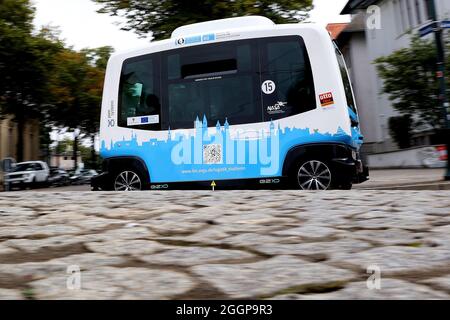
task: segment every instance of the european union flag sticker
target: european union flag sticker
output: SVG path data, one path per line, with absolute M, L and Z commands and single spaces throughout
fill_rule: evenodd
M 142 117 L 141 119 L 141 123 L 144 124 L 150 123 L 149 122 L 149 118 L 147 117 Z

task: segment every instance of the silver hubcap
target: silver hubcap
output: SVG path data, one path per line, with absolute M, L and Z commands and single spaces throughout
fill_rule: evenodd
M 331 181 L 331 172 L 327 166 L 323 162 L 312 160 L 303 164 L 299 170 L 298 175 L 298 182 L 301 189 L 306 190 L 326 190 L 330 187 Z
M 115 191 L 136 191 L 141 190 L 141 181 L 138 175 L 135 173 L 131 171 L 124 171 L 117 176 L 114 187 L 115 187 Z

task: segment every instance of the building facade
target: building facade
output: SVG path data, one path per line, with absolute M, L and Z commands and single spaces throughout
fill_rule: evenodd
M 17 142 L 18 132 L 17 123 L 12 120 L 12 116 L 6 116 L 2 119 L 0 119 L 0 160 L 6 158 L 12 158 L 17 159 Z M 26 122 L 23 134 L 24 135 L 23 156 L 23 161 L 40 160 L 39 135 L 39 123 L 36 119 Z
M 337 40 L 346 58 L 353 84 L 360 114 L 361 125 L 366 142 L 364 149 L 366 153 L 379 153 L 393 151 L 399 149 L 389 133 L 388 121 L 391 117 L 399 115 L 394 109 L 388 95 L 382 93 L 383 83 L 373 63 L 377 58 L 389 55 L 395 51 L 409 46 L 412 36 L 417 34 L 420 28 L 430 22 L 428 8 L 426 0 L 349 0 L 341 14 L 352 14 L 352 22 L 339 35 Z M 450 0 L 435 0 L 438 17 L 442 20 L 450 18 Z M 368 13 L 367 9 L 372 5 L 376 5 L 379 9 L 378 13 L 380 28 L 367 28 L 367 18 L 373 17 L 374 11 Z M 416 139 L 416 145 L 421 145 L 429 143 L 428 136 L 431 128 L 424 128 L 415 129 Z M 432 39 L 433 34 L 426 36 Z

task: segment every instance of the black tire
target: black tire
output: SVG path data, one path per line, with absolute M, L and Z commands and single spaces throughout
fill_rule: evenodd
M 344 190 L 351 190 L 353 186 L 352 182 L 343 182 L 341 183 L 340 183 L 338 187 L 337 188 L 337 189 Z
M 144 174 L 135 168 L 131 167 L 127 167 L 129 168 L 124 168 L 120 170 L 116 170 L 115 174 L 112 175 L 112 181 L 111 190 L 116 191 L 141 191 L 147 189 L 147 184 L 144 179 Z
M 327 161 L 316 159 L 302 159 L 298 164 L 291 173 L 291 180 L 293 185 L 296 189 L 307 190 L 329 190 L 333 188 L 335 184 L 332 168 Z

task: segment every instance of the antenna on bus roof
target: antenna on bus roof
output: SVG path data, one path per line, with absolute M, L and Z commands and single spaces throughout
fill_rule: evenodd
M 243 17 L 229 18 L 198 23 L 182 26 L 174 30 L 170 38 L 178 38 L 183 37 L 187 35 L 192 35 L 204 33 L 249 27 L 268 27 L 276 25 L 273 21 L 265 17 L 259 16 L 245 16 Z

